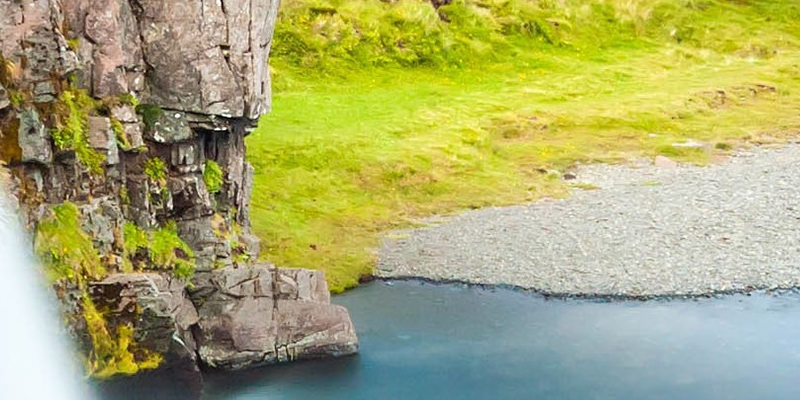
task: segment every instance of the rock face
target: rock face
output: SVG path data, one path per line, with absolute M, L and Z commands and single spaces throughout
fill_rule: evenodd
M 167 275 L 147 273 L 139 274 L 114 274 L 101 281 L 91 283 L 90 290 L 97 306 L 102 309 L 114 324 L 127 324 L 134 327 L 134 339 L 139 347 L 166 356 L 164 367 L 175 370 L 194 387 L 202 388 L 202 381 L 197 362 L 196 343 L 191 330 L 199 320 L 198 314 L 185 292 L 185 283 Z
M 94 303 L 102 307 L 110 325 L 133 325 L 138 347 L 166 355 L 167 362 L 230 369 L 301 359 L 351 354 L 357 351 L 357 340 L 347 310 L 331 305 L 322 273 L 254 265 L 259 249 L 258 239 L 249 233 L 249 209 L 253 169 L 245 159 L 245 138 L 255 127 L 258 116 L 269 110 L 271 93 L 267 62 L 279 0 L 28 0 L 0 0 L 0 161 L 11 169 L 13 189 L 30 229 L 35 233 L 42 219 L 52 215 L 55 206 L 71 202 L 79 212 L 81 232 L 89 236 L 107 278 L 87 284 L 81 279 L 64 286 L 86 291 Z M 166 241 L 173 229 L 180 242 L 167 252 L 156 249 Z M 194 273 L 190 280 L 178 279 L 178 268 L 190 265 Z M 150 245 L 134 239 L 150 237 Z
M 321 273 L 314 271 L 277 269 L 264 266 L 242 269 L 227 268 L 214 271 L 206 276 L 209 282 L 193 293 L 192 298 L 197 305 L 200 318 L 196 330 L 200 357 L 205 364 L 215 368 L 236 369 L 281 362 L 351 354 L 358 350 L 358 342 L 347 312 L 343 307 L 331 305 L 327 285 Z

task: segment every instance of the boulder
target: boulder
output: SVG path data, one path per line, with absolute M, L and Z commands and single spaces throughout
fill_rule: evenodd
M 337 357 L 353 354 L 358 351 L 358 341 L 349 314 L 344 308 L 330 304 L 330 300 L 323 274 L 319 271 L 274 269 L 267 266 L 258 266 L 245 268 L 225 268 L 206 273 L 195 286 L 204 288 L 192 294 L 200 319 L 195 333 L 198 343 L 198 353 L 202 362 L 209 367 L 228 370 L 238 370 L 262 365 L 330 356 Z

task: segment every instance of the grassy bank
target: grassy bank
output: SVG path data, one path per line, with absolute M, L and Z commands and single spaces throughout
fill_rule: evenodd
M 275 94 L 273 112 L 264 118 L 258 131 L 249 138 L 250 159 L 257 171 L 252 217 L 254 231 L 264 239 L 264 257 L 281 265 L 324 269 L 335 292 L 353 285 L 374 266 L 378 234 L 392 228 L 411 225 L 421 216 L 497 204 L 511 204 L 568 193 L 559 173 L 581 162 L 618 162 L 630 157 L 664 155 L 686 162 L 705 163 L 746 142 L 778 141 L 800 128 L 800 8 L 790 1 L 582 0 L 457 2 L 436 11 L 429 4 L 415 1 L 384 3 L 374 0 L 327 2 L 291 0 L 284 5 L 275 42 Z M 709 144 L 707 149 L 680 148 L 671 145 L 691 138 Z

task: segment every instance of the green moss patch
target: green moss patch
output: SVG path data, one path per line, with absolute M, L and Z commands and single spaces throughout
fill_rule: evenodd
M 152 104 L 138 104 L 135 108 L 136 112 L 141 116 L 147 130 L 149 131 L 153 129 L 156 123 L 164 114 L 163 110 L 159 106 Z
M 115 118 L 110 118 L 110 124 L 113 131 L 114 131 L 118 146 L 125 150 L 130 150 L 131 146 L 130 142 L 125 132 L 123 124 Z
M 156 184 L 160 187 L 164 188 L 166 186 L 167 182 L 168 169 L 165 162 L 161 158 L 157 157 L 153 157 L 146 160 L 143 166 L 145 174 L 151 182 Z
M 146 231 L 139 228 L 132 222 L 126 222 L 124 229 L 124 256 L 126 264 L 133 270 L 155 269 L 172 271 L 174 275 L 180 278 L 187 279 L 193 275 L 196 266 L 194 253 L 188 245 L 179 237 L 176 224 L 172 222 L 167 223 L 164 227 L 151 231 Z
M 105 159 L 104 155 L 96 151 L 89 145 L 88 134 L 88 117 L 96 112 L 100 103 L 91 98 L 84 89 L 70 88 L 61 93 L 55 107 L 56 125 L 51 131 L 51 135 L 56 146 L 61 150 L 74 150 L 79 161 L 91 172 L 98 175 L 102 173 Z
M 81 229 L 79 208 L 72 203 L 66 202 L 53 208 L 44 219 L 40 221 L 36 229 L 35 238 L 35 249 L 45 267 L 48 277 L 53 281 L 64 279 L 77 283 L 101 279 L 106 275 L 106 271 L 89 235 Z
M 205 162 L 203 173 L 203 178 L 207 189 L 209 193 L 214 194 L 218 193 L 221 189 L 224 183 L 224 173 L 218 163 L 212 160 L 208 159 Z

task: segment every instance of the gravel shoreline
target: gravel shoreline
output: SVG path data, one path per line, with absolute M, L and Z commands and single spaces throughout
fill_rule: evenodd
M 587 191 L 576 189 L 570 199 L 542 201 L 526 205 L 482 209 L 447 218 L 437 217 L 429 220 L 435 226 L 391 232 L 384 237 L 375 274 L 382 278 L 420 278 L 433 281 L 460 282 L 483 285 L 506 285 L 559 296 L 640 298 L 669 296 L 695 296 L 753 290 L 800 287 L 800 146 L 794 144 L 775 150 L 760 148 L 739 152 L 722 164 L 705 167 L 683 166 L 675 167 L 594 165 L 580 168 L 577 183 L 596 185 L 602 189 Z

